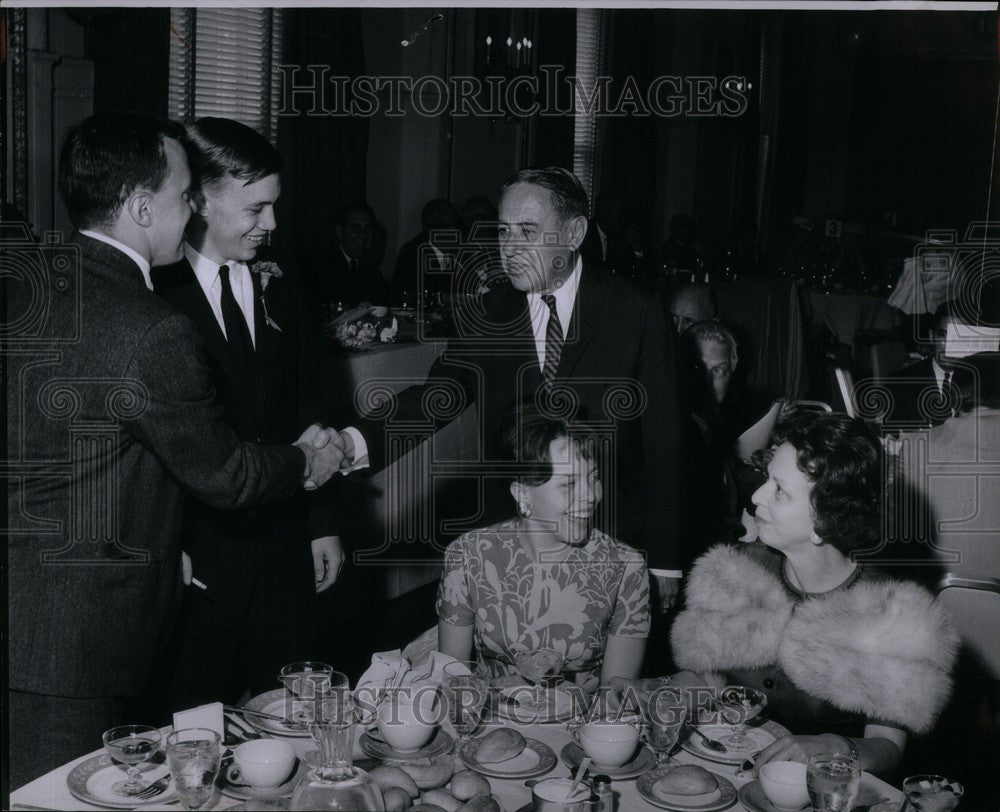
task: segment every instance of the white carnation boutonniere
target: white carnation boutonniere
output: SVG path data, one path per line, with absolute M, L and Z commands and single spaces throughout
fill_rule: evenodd
M 281 328 L 269 315 L 266 302 L 265 295 L 272 278 L 278 279 L 282 278 L 283 274 L 277 263 L 270 261 L 260 261 L 251 266 L 252 272 L 259 274 L 261 282 L 261 294 L 260 299 L 264 313 L 267 326 L 279 332 L 282 332 Z

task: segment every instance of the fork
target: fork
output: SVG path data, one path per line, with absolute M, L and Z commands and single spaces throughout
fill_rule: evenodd
M 729 752 L 727 749 L 722 743 L 710 738 L 696 727 L 691 727 L 692 732 L 698 735 L 703 741 L 706 747 L 716 752 L 724 754 Z
M 171 776 L 169 774 L 152 783 L 147 787 L 132 797 L 142 800 L 146 800 L 154 797 L 164 792 L 169 784 Z

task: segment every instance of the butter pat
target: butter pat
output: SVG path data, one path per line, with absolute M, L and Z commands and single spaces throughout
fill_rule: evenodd
M 173 713 L 173 729 L 178 730 L 186 728 L 205 728 L 216 731 L 219 735 L 221 740 L 225 740 L 223 704 L 219 702 L 214 702 L 190 709 Z

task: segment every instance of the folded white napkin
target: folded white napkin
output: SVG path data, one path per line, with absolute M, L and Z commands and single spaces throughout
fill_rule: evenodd
M 398 688 L 415 688 L 434 687 L 440 684 L 445 666 L 456 661 L 452 657 L 436 651 L 428 652 L 422 659 L 412 662 L 404 656 L 400 649 L 377 653 L 372 656 L 372 663 L 368 670 L 359 678 L 355 690 L 355 696 L 365 724 L 373 723 L 377 708 L 390 697 L 390 692 Z

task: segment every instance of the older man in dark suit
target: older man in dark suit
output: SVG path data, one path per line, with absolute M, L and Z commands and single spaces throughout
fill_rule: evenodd
M 126 716 L 127 701 L 144 690 L 155 654 L 169 631 L 181 586 L 180 525 L 184 490 L 220 508 L 238 508 L 289 497 L 305 485 L 321 484 L 339 467 L 342 455 L 335 442 L 318 449 L 317 426 L 293 443 L 264 447 L 241 441 L 222 419 L 213 395 L 201 339 L 191 322 L 150 291 L 150 267 L 178 260 L 188 217 L 190 176 L 179 126 L 138 115 L 108 114 L 88 119 L 68 132 L 61 154 L 58 183 L 69 214 L 80 231 L 37 279 L 29 274 L 8 284 L 8 318 L 3 347 L 7 366 L 9 634 L 9 750 L 12 785 L 16 786 L 101 743 L 101 731 L 117 723 L 144 721 Z
M 398 435 L 406 426 L 441 422 L 474 401 L 480 413 L 482 477 L 497 476 L 492 438 L 513 403 L 530 397 L 557 414 L 574 411 L 606 436 L 610 450 L 602 474 L 606 493 L 599 521 L 611 535 L 644 549 L 665 605 L 673 602 L 679 576 L 675 531 L 679 425 L 674 378 L 674 354 L 662 307 L 650 294 L 587 263 L 579 254 L 587 227 L 587 195 L 575 176 L 563 168 L 518 171 L 504 186 L 499 209 L 499 239 L 502 264 L 511 284 L 485 294 L 477 307 L 464 307 L 457 319 L 459 335 L 433 367 L 425 384 L 407 389 L 383 409 L 389 419 L 372 419 L 346 431 L 346 464 L 383 466 L 407 446 Z M 479 515 L 469 517 L 469 528 L 512 515 L 513 505 L 495 482 Z M 450 401 L 449 416 L 439 406 Z
M 276 227 L 274 208 L 281 191 L 282 156 L 265 138 L 247 126 L 226 118 L 203 118 L 188 127 L 189 153 L 196 182 L 195 205 L 180 263 L 154 270 L 154 288 L 198 326 L 207 346 L 211 377 L 226 419 L 243 441 L 285 443 L 297 437 L 300 426 L 324 417 L 314 331 L 299 280 L 288 263 L 258 259 L 262 242 Z M 170 700 L 173 707 L 188 707 L 217 699 L 234 705 L 248 687 L 254 693 L 271 688 L 282 664 L 315 658 L 315 626 L 310 620 L 310 593 L 327 589 L 337 578 L 343 559 L 329 488 L 264 507 L 230 512 L 190 499 L 182 534 L 197 582 L 186 590 L 183 616 L 177 632 L 177 648 L 167 665 L 172 674 Z

